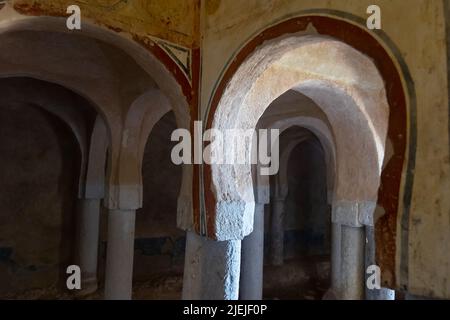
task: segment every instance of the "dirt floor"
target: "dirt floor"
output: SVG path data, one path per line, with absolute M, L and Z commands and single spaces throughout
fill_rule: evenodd
M 270 300 L 287 299 L 298 300 L 302 299 L 311 300 L 321 300 L 329 286 L 329 277 L 330 265 L 327 257 L 310 257 L 302 259 L 288 260 L 281 266 L 264 266 L 264 287 L 263 298 Z M 172 300 L 181 298 L 182 286 L 182 274 L 178 273 L 169 273 L 150 277 L 147 281 L 141 281 L 133 283 L 133 299 L 149 300 L 154 299 Z M 103 293 L 103 287 L 100 287 L 95 293 L 81 298 L 67 292 L 63 292 L 54 286 L 50 288 L 32 290 L 18 294 L 12 294 L 1 298 L 6 299 L 24 299 L 31 300 L 35 299 L 50 300 L 92 299 L 93 300 L 102 299 Z
M 325 293 L 329 289 L 330 283 L 329 277 L 330 275 L 330 266 L 329 257 L 323 256 L 310 257 L 288 260 L 281 266 L 264 266 L 264 285 L 263 298 L 270 300 L 321 300 Z
M 146 281 L 133 282 L 133 299 L 153 300 L 176 300 L 181 298 L 182 286 L 182 274 L 163 274 L 165 275 L 154 276 Z M 59 289 L 55 287 L 50 287 L 50 288 L 30 290 L 19 294 L 11 294 L 6 296 L 0 297 L 2 299 L 17 300 L 15 299 L 33 300 L 37 299 L 44 300 L 75 300 L 79 299 L 92 300 L 99 300 L 103 298 L 103 292 L 104 288 L 100 287 L 95 293 L 83 297 L 79 297 L 69 292 L 63 292 Z

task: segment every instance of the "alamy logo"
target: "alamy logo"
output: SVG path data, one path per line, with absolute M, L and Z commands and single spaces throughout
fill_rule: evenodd
M 195 121 L 194 126 L 194 144 L 192 148 L 192 139 L 190 131 L 185 129 L 178 129 L 174 130 L 171 136 L 171 141 L 180 141 L 172 150 L 171 155 L 172 162 L 177 165 L 182 164 L 225 164 L 229 165 L 238 164 L 261 164 L 260 175 L 273 175 L 278 172 L 279 164 L 279 129 L 244 130 L 238 129 L 229 129 L 222 131 L 215 129 L 206 130 L 202 135 L 202 121 Z M 204 147 L 205 141 L 210 143 Z M 193 148 L 194 154 L 192 155 Z
M 371 30 L 377 29 L 381 29 L 381 10 L 379 6 L 377 5 L 370 5 L 367 9 L 366 13 L 371 14 L 367 19 L 366 24 L 367 28 Z
M 72 290 L 77 289 L 77 290 L 81 289 L 81 270 L 79 266 L 77 265 L 71 265 L 67 267 L 66 272 L 66 273 L 71 275 L 67 278 L 66 283 L 67 289 Z
M 67 9 L 66 13 L 71 14 L 66 21 L 66 25 L 69 30 L 81 30 L 81 10 L 79 6 L 75 5 L 70 5 Z
M 366 272 L 369 276 L 367 277 L 366 284 L 367 288 L 371 290 L 376 289 L 381 289 L 381 274 L 380 267 L 376 265 L 370 265 L 369 267 L 368 265 Z

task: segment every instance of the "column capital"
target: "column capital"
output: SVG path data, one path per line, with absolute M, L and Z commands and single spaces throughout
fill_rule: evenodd
M 353 227 L 374 226 L 374 213 L 376 205 L 376 201 L 352 201 L 340 200 L 338 201 L 334 201 L 332 207 L 332 222 Z

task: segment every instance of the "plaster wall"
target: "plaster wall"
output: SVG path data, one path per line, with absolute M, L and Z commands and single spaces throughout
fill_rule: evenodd
M 91 0 L 87 1 L 79 0 L 47 0 L 43 1 L 25 0 L 12 0 L 14 8 L 24 14 L 28 14 L 33 15 L 37 12 L 45 13 L 49 15 L 58 16 L 69 16 L 66 12 L 67 7 L 71 5 L 79 5 L 83 16 L 93 20 L 98 24 L 105 26 L 119 32 L 121 31 L 135 35 L 151 35 L 190 48 L 196 46 L 198 33 L 198 19 L 199 1 L 190 0 L 186 1 L 173 0 L 159 1 L 136 0 L 130 1 L 104 0 Z

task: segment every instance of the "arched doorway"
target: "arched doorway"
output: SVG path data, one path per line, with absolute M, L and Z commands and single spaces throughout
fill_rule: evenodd
M 263 299 L 321 299 L 330 286 L 331 252 L 331 208 L 328 204 L 327 195 L 326 166 L 324 153 L 319 140 L 310 132 L 298 127 L 291 127 L 283 132 L 280 137 L 281 145 L 288 144 L 288 150 L 281 151 L 282 156 L 287 151 L 288 160 L 280 163 L 280 170 L 278 174 L 271 177 L 270 187 L 271 193 L 270 203 L 266 205 L 265 216 L 265 259 L 263 278 Z M 293 133 L 301 134 L 300 139 L 292 137 Z
M 278 146 L 278 170 L 271 176 L 261 175 L 261 163 L 252 168 L 255 205 L 254 230 L 242 241 L 240 295 L 242 299 L 280 298 L 315 299 L 323 296 L 324 287 L 329 288 L 331 265 L 331 207 L 335 178 L 335 146 L 330 124 L 326 116 L 315 102 L 304 95 L 294 91 L 288 91 L 273 101 L 260 118 L 257 125 L 258 129 L 279 129 Z M 264 259 L 262 247 L 258 243 L 262 243 L 264 237 Z M 264 277 L 262 266 L 264 260 Z
M 136 212 L 136 221 L 135 246 L 133 279 L 134 283 L 134 298 L 141 299 L 181 299 L 184 260 L 185 238 L 185 232 L 177 228 L 177 200 L 181 186 L 182 168 L 171 161 L 171 150 L 176 143 L 171 140 L 171 134 L 177 127 L 174 113 L 170 111 L 164 115 L 154 126 L 146 144 L 142 169 L 143 175 L 143 207 Z
M 142 162 L 145 145 L 155 117 L 159 113 L 161 105 L 174 111 L 178 127 L 189 128 L 189 110 L 183 90 L 164 64 L 144 47 L 111 31 L 86 23 L 82 34 L 67 34 L 64 18 L 42 17 L 23 17 L 18 15 L 0 23 L 2 46 L 0 69 L 0 76 L 23 75 L 56 83 L 75 92 L 90 102 L 96 109 L 101 118 L 93 127 L 99 130 L 87 132 L 84 152 L 82 158 L 85 170 L 81 175 L 83 179 L 79 194 L 79 215 L 86 218 L 99 215 L 102 203 L 108 210 L 108 245 L 106 249 L 105 296 L 111 299 L 127 299 L 131 297 L 132 285 L 133 253 L 135 211 L 142 206 Z M 82 254 L 83 288 L 87 288 L 87 294 L 97 290 L 97 263 L 96 244 L 98 237 L 98 222 L 84 219 L 85 224 L 81 228 L 83 247 L 86 252 Z M 184 214 L 189 215 L 191 182 L 189 167 L 183 167 L 183 180 L 180 197 Z M 94 148 L 88 147 L 102 145 L 103 155 Z M 102 142 L 94 139 L 99 131 Z M 90 174 L 89 169 L 96 172 Z
M 306 16 L 291 19 L 269 28 L 247 42 L 230 63 L 217 85 L 207 116 L 207 129 L 225 130 L 229 128 L 252 129 L 270 103 L 289 90 L 300 92 L 315 102 L 326 115 L 331 126 L 332 138 L 336 153 L 335 183 L 332 198 L 333 238 L 340 239 L 332 250 L 336 268 L 332 272 L 333 285 L 337 296 L 346 299 L 362 298 L 364 294 L 364 225 L 373 225 L 373 213 L 376 205 L 380 178 L 386 179 L 387 173 L 381 177 L 385 141 L 389 123 L 400 122 L 402 126 L 389 127 L 389 139 L 394 140 L 400 151 L 396 161 L 403 162 L 405 146 L 404 142 L 392 133 L 400 128 L 406 132 L 406 103 L 399 72 L 389 55 L 377 41 L 353 24 L 328 17 L 316 16 Z M 205 194 L 205 207 L 206 235 L 221 242 L 220 246 L 229 247 L 228 252 L 240 251 L 242 239 L 252 230 L 254 207 L 259 208 L 253 197 L 251 167 L 238 166 L 204 165 L 203 177 Z M 225 290 L 226 299 L 236 299 L 239 285 L 236 275 L 240 261 L 232 255 L 225 256 L 225 263 L 216 266 L 230 281 L 225 288 L 218 282 L 217 291 Z M 400 192 L 401 171 L 394 171 L 388 180 L 395 186 L 396 192 Z M 390 118 L 389 106 L 400 105 L 402 112 L 395 111 Z M 225 183 L 227 177 L 239 177 L 235 182 Z M 227 219 L 236 222 L 232 224 L 222 224 Z M 350 155 L 354 156 L 352 160 L 345 159 Z M 315 45 L 318 51 L 310 51 Z M 203 289 L 199 286 L 198 291 L 200 295 Z M 307 28 L 312 23 L 315 29 Z M 367 40 L 363 45 L 360 38 Z

